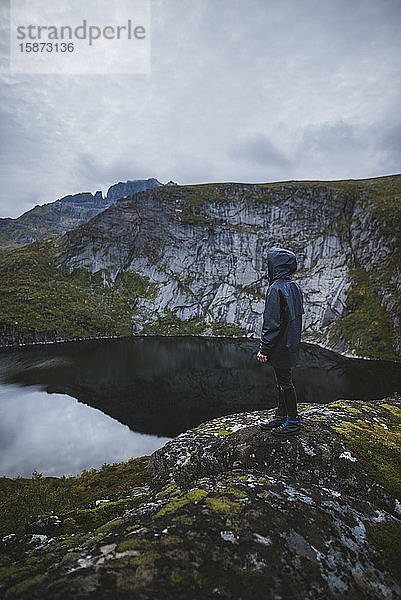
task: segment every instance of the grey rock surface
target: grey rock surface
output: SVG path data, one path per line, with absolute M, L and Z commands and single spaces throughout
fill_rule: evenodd
M 149 467 L 150 486 L 133 492 L 141 504 L 89 533 L 58 537 L 54 522 L 38 534 L 21 536 L 7 535 L 2 542 L 5 574 L 0 589 L 12 597 L 27 599 L 139 599 L 144 600 L 225 598 L 231 600 L 297 600 L 338 599 L 397 600 L 401 593 L 401 575 L 393 554 L 381 544 L 377 532 L 386 534 L 389 546 L 395 545 L 401 529 L 399 500 L 373 476 L 368 461 L 361 461 L 350 451 L 347 433 L 352 427 L 355 435 L 362 419 L 377 436 L 394 430 L 394 415 L 401 417 L 399 398 L 372 402 L 344 401 L 327 406 L 301 405 L 303 433 L 292 440 L 281 440 L 259 429 L 258 424 L 273 414 L 270 410 L 226 416 L 206 423 L 175 438 L 152 456 Z
M 388 311 L 395 337 L 395 351 L 401 350 L 400 336 L 398 331 L 401 282 L 401 272 L 399 264 L 388 273 L 383 266 L 397 251 L 397 237 L 389 232 L 366 199 L 363 185 L 358 192 L 326 182 L 290 182 L 273 184 L 211 184 L 195 186 L 166 186 L 137 193 L 131 198 L 122 199 L 78 230 L 68 233 L 60 242 L 59 264 L 71 270 L 82 267 L 103 274 L 105 284 L 113 282 L 119 273 L 128 270 L 145 275 L 159 287 L 155 300 L 138 300 L 136 306 L 139 316 L 135 330 L 141 332 L 141 324 L 173 310 L 181 320 L 203 316 L 208 323 L 219 322 L 240 325 L 246 335 L 259 337 L 267 282 L 266 252 L 272 245 L 289 248 L 297 254 L 299 268 L 295 276 L 303 288 L 306 308 L 302 340 L 315 342 L 340 352 L 348 352 L 348 344 L 338 333 L 333 336 L 333 325 L 348 313 L 346 302 L 352 283 L 351 270 L 359 267 L 369 274 L 384 309 Z
M 110 187 L 107 192 L 106 198 L 109 204 L 116 202 L 120 198 L 130 195 L 137 192 L 157 187 L 161 187 L 164 185 L 154 178 L 150 178 L 145 180 L 129 180 L 125 182 L 120 182 Z
M 65 196 L 53 202 L 36 206 L 16 219 L 8 218 L 0 219 L 0 245 L 27 244 L 48 237 L 61 234 L 89 220 L 107 208 L 119 198 L 123 196 L 154 187 L 164 185 L 153 178 L 145 180 L 133 180 L 111 186 L 105 198 L 100 190 L 93 194 L 88 192 Z

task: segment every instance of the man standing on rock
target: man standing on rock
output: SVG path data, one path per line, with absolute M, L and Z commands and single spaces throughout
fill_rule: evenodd
M 276 247 L 272 247 L 267 254 L 269 285 L 266 298 L 260 346 L 257 358 L 262 364 L 267 362 L 273 366 L 279 395 L 279 402 L 273 419 L 259 426 L 264 430 L 270 431 L 277 436 L 285 437 L 298 433 L 301 429 L 300 419 L 297 409 L 297 397 L 295 388 L 292 381 L 292 367 L 297 364 L 301 337 L 303 306 L 303 298 L 301 288 L 291 277 L 297 268 L 296 256 L 292 251 Z

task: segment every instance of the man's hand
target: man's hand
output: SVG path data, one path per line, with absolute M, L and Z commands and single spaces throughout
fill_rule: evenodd
M 262 363 L 263 363 L 267 362 L 268 358 L 266 355 L 264 355 L 259 351 L 257 355 L 257 360 Z

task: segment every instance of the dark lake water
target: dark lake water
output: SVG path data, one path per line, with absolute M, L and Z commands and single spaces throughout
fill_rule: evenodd
M 130 339 L 87 341 L 25 347 L 0 351 L 0 476 L 30 475 L 35 467 L 45 475 L 78 474 L 83 468 L 98 467 L 105 462 L 115 462 L 150 453 L 163 445 L 170 437 L 211 418 L 231 413 L 274 407 L 277 401 L 272 367 L 256 362 L 258 343 L 254 340 L 213 339 L 189 337 L 146 337 Z M 294 369 L 294 380 L 300 402 L 327 403 L 340 398 L 380 399 L 401 390 L 401 365 L 397 363 L 346 358 L 309 344 L 302 344 L 299 367 Z

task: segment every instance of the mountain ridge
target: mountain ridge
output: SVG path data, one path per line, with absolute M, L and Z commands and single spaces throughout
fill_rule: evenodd
M 260 184 L 225 183 L 156 187 L 121 199 L 88 221 L 41 248 L 33 244 L 8 255 L 3 262 L 4 277 L 10 279 L 8 298 L 17 297 L 20 304 L 3 301 L 2 344 L 17 344 L 32 341 L 113 335 L 188 333 L 210 335 L 259 335 L 267 282 L 265 258 L 267 250 L 272 245 L 288 247 L 296 253 L 300 265 L 296 277 L 304 290 L 306 310 L 303 339 L 340 352 L 393 360 L 401 356 L 400 326 L 401 266 L 401 175 L 363 180 L 316 182 L 284 182 Z M 41 284 L 30 291 L 33 270 Z M 64 285 L 70 292 L 60 296 Z M 56 282 L 49 287 L 48 279 Z
M 96 191 L 94 195 L 90 192 L 83 192 L 72 195 L 67 195 L 52 202 L 41 205 L 37 205 L 16 218 L 0 218 L 0 245 L 10 245 L 30 243 L 55 235 L 60 235 L 86 221 L 108 207 L 119 198 L 140 191 L 154 187 L 164 186 L 156 178 L 150 178 L 146 180 L 129 180 L 125 182 L 119 182 L 109 187 L 104 198 L 101 191 Z
M 119 272 L 134 271 L 149 278 L 159 288 L 155 299 L 137 302 L 144 321 L 170 310 L 182 320 L 196 318 L 239 325 L 246 333 L 259 331 L 267 280 L 265 257 L 268 247 L 274 245 L 289 247 L 298 255 L 299 269 L 295 276 L 301 282 L 306 298 L 304 337 L 340 351 L 351 349 L 357 351 L 359 332 L 352 331 L 354 323 L 346 317 L 360 307 L 358 319 L 366 317 L 370 336 L 378 342 L 397 331 L 399 321 L 401 281 L 399 239 L 401 175 L 381 179 L 332 182 L 252 184 L 208 184 L 151 190 L 123 199 L 86 225 L 66 234 L 60 243 L 58 264 L 70 270 L 82 268 L 101 274 L 111 284 Z M 344 336 L 356 338 L 352 344 L 344 343 Z M 392 341 L 399 353 L 400 342 L 398 337 Z M 334 327 L 343 318 L 342 327 Z

